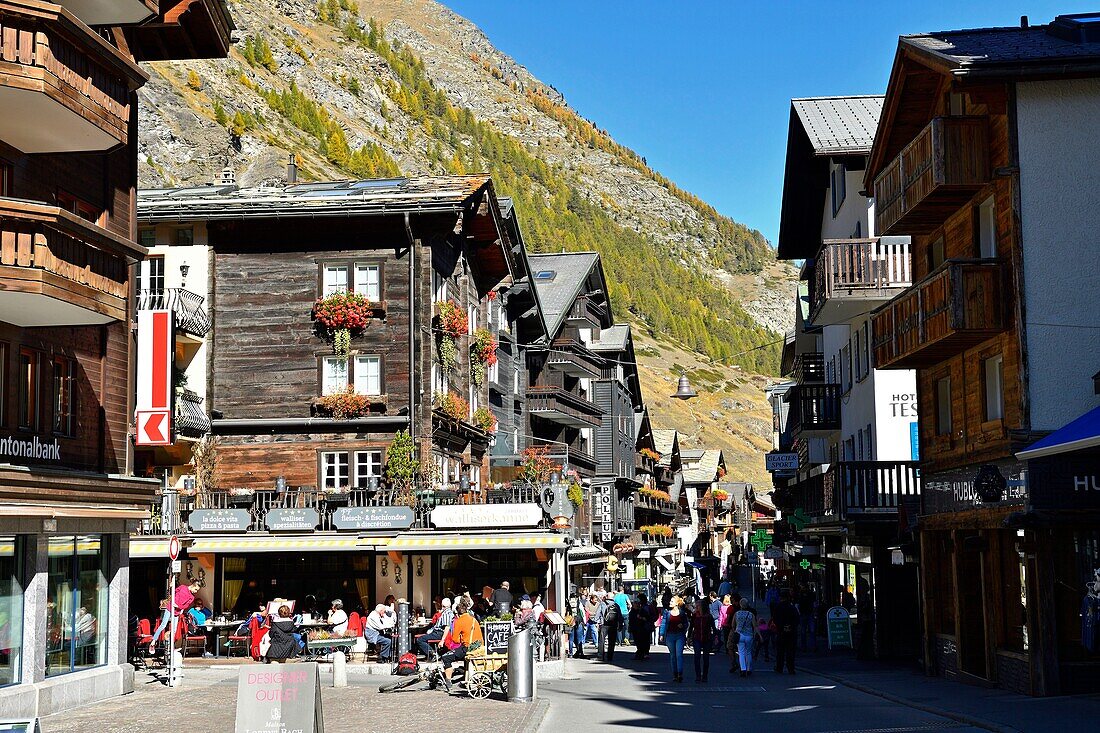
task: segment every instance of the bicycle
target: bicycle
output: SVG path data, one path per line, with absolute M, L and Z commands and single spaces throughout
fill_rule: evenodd
M 380 693 L 388 693 L 411 687 L 417 683 L 428 682 L 428 689 L 435 689 L 445 684 L 442 665 L 435 665 L 417 670 L 416 674 L 406 676 L 393 682 L 380 685 L 378 689 Z

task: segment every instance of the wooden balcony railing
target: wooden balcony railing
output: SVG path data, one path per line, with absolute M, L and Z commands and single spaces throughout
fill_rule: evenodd
M 789 404 L 789 417 L 792 434 L 796 436 L 803 432 L 816 431 L 829 431 L 838 430 L 840 426 L 840 387 L 835 384 L 799 384 L 791 387 L 783 397 Z
M 987 119 L 983 117 L 936 117 L 876 176 L 874 185 L 877 231 L 880 235 L 929 233 L 940 225 L 991 178 Z
M 819 352 L 805 352 L 795 357 L 792 375 L 799 384 L 820 383 L 825 382 L 825 365 L 823 353 Z
M 838 322 L 858 312 L 865 312 L 866 300 L 889 300 L 901 289 L 912 284 L 910 248 L 907 238 L 880 238 L 839 240 L 824 240 L 822 249 L 814 262 L 811 319 L 814 323 L 825 325 Z
M 606 305 L 589 296 L 579 296 L 570 309 L 568 320 L 575 323 L 587 322 L 599 328 L 608 318 Z
M 1004 267 L 998 260 L 950 260 L 927 277 L 904 292 L 874 314 L 872 320 L 876 368 L 914 368 L 934 364 L 975 345 L 1004 330 L 1006 326 L 1002 299 Z
M 137 310 L 169 310 L 173 311 L 177 328 L 184 332 L 199 337 L 205 336 L 209 331 L 211 326 L 208 315 L 204 307 L 205 303 L 204 297 L 182 288 L 169 288 L 158 290 L 142 290 L 139 294 L 137 302 Z
M 527 406 L 531 414 L 574 427 L 599 427 L 603 415 L 602 410 L 590 401 L 563 388 L 551 386 L 534 386 L 527 389 Z
M 636 511 L 641 510 L 647 510 L 659 513 L 663 515 L 672 516 L 677 513 L 678 505 L 669 500 L 651 496 L 641 493 L 637 493 L 634 498 Z
M 127 142 L 129 134 L 130 94 L 147 80 L 147 75 L 125 55 L 63 7 L 38 0 L 0 0 L 0 87 L 5 113 L 0 115 L 0 139 L 26 153 L 51 153 L 106 150 Z
M 575 376 L 593 378 L 599 378 L 602 374 L 603 360 L 578 341 L 570 339 L 559 339 L 554 341 L 550 350 L 547 363 L 552 367 Z
M 129 293 L 129 266 L 145 251 L 133 242 L 84 220 L 58 207 L 25 200 L 0 198 L 0 320 L 26 327 L 91 325 L 126 319 Z M 33 296 L 37 306 L 26 298 Z M 0 112 L 0 118 L 11 116 Z

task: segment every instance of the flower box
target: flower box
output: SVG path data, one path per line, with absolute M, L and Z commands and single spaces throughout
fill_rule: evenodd
M 327 504 L 333 506 L 344 506 L 349 503 L 350 493 L 345 491 L 339 492 L 323 492 L 321 499 Z
M 255 497 L 254 493 L 250 492 L 246 493 L 229 493 L 227 497 L 227 502 L 230 506 L 241 507 L 248 507 L 252 505 Z

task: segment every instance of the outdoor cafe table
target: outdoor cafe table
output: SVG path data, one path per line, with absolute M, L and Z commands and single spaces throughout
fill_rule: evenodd
M 215 658 L 220 658 L 221 638 L 222 632 L 225 630 L 228 644 L 228 636 L 231 635 L 233 629 L 238 628 L 243 621 L 217 621 L 209 620 L 201 625 L 206 631 L 212 633 L 215 652 Z

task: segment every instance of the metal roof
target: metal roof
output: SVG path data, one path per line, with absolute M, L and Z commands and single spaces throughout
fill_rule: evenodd
M 234 219 L 279 216 L 340 216 L 457 210 L 491 182 L 487 174 L 459 176 L 423 176 L 403 178 L 337 181 L 297 184 L 289 186 L 265 186 L 242 189 L 232 185 L 139 190 L 137 204 L 138 217 L 142 222 L 173 221 L 192 219 Z
M 599 263 L 599 254 L 591 252 L 536 254 L 529 255 L 532 273 L 542 307 L 548 334 L 551 338 L 556 337 L 565 318 L 570 311 L 577 297 L 582 294 L 587 278 Z M 541 272 L 553 273 L 553 278 L 541 279 L 536 276 Z
M 792 99 L 792 110 L 797 115 L 814 150 L 814 155 L 826 155 L 868 153 L 871 149 L 884 98 L 881 94 L 853 96 Z
M 631 336 L 630 326 L 627 324 L 616 324 L 607 328 L 601 329 L 599 340 L 591 343 L 588 347 L 594 351 L 622 351 L 626 349 Z

